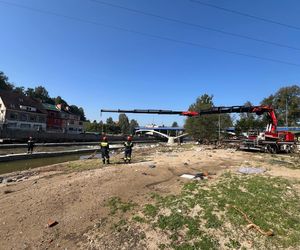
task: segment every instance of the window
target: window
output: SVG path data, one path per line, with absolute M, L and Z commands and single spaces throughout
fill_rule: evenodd
M 45 123 L 45 118 L 43 116 L 39 116 L 38 118 L 38 122 L 43 123 Z
M 18 118 L 18 114 L 16 113 L 10 113 L 9 119 L 13 120 L 17 120 Z
M 41 131 L 42 130 L 42 126 L 40 125 L 33 125 L 33 129 L 36 130 Z
M 20 124 L 20 128 L 25 129 L 30 129 L 31 127 L 31 125 L 29 124 Z
M 21 121 L 27 121 L 28 119 L 28 118 L 27 114 L 21 114 Z
M 9 128 L 16 128 L 17 127 L 17 123 L 8 123 L 7 126 Z
M 30 120 L 31 122 L 35 122 L 37 120 L 36 117 L 37 116 L 34 116 L 30 115 Z

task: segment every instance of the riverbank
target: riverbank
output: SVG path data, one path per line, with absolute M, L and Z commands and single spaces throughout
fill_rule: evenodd
M 27 154 L 25 148 L 17 148 L 12 150 L 10 149 L 1 149 L 0 156 L 0 174 L 8 173 L 19 170 L 24 170 L 44 166 L 51 164 L 60 163 L 68 161 L 78 160 L 81 157 L 89 155 L 99 153 L 96 155 L 99 159 L 99 156 L 100 149 L 98 143 L 95 145 L 67 146 L 61 145 L 57 145 L 53 147 L 45 147 L 39 146 L 35 147 L 33 154 Z M 110 145 L 112 155 L 117 150 L 123 147 L 121 142 L 116 141 Z M 153 141 L 135 141 L 136 148 L 143 147 L 146 145 L 153 144 Z
M 135 150 L 132 164 L 123 164 L 122 154 L 114 156 L 110 165 L 102 165 L 100 159 L 79 160 L 26 171 L 8 174 L 2 177 L 14 178 L 23 173 L 25 178 L 18 177 L 20 181 L 0 184 L 0 242 L 3 249 L 163 249 L 171 249 L 177 246 L 198 246 L 230 250 L 230 246 L 263 249 L 283 247 L 293 249 L 299 244 L 299 216 L 295 209 L 300 206 L 294 195 L 300 195 L 300 172 L 299 155 L 274 155 L 236 151 L 232 149 L 220 149 L 186 144 L 181 146 L 168 147 L 161 145 L 143 147 Z M 270 238 L 262 235 L 254 229 L 247 230 L 243 215 L 226 207 L 226 202 L 234 205 L 249 214 L 251 219 L 265 230 L 273 229 L 275 235 Z M 238 173 L 240 167 L 264 168 L 264 173 L 251 176 Z M 205 179 L 190 180 L 179 177 L 183 174 L 196 174 L 205 173 Z M 293 225 L 287 226 L 289 220 L 294 221 Z M 268 198 L 278 202 L 278 206 Z M 270 218 L 267 211 L 274 215 Z M 279 222 L 276 226 L 272 221 Z M 277 221 L 277 215 L 282 219 Z M 284 210 L 288 211 L 283 217 Z

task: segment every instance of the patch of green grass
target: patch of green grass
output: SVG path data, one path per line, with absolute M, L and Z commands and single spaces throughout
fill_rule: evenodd
M 153 217 L 157 215 L 159 209 L 158 208 L 158 207 L 151 204 L 146 204 L 144 209 L 144 213 L 146 216 Z
M 132 220 L 140 223 L 146 223 L 146 222 L 145 218 L 144 218 L 140 216 L 134 216 L 133 215 Z
M 163 250 L 167 248 L 167 245 L 165 244 L 159 244 L 158 248 L 161 250 Z
M 238 175 L 227 172 L 214 182 L 191 182 L 184 185 L 182 191 L 179 195 L 168 195 L 164 197 L 157 194 L 152 194 L 153 204 L 147 204 L 143 211 L 144 215 L 152 218 L 149 222 L 155 229 L 165 233 L 168 232 L 170 243 L 166 244 L 167 248 L 182 249 L 218 249 L 220 237 L 226 242 L 226 247 L 234 249 L 242 249 L 244 240 L 246 245 L 248 240 L 252 240 L 256 249 L 268 249 L 272 248 L 276 249 L 300 246 L 300 201 L 296 191 L 292 189 L 293 183 L 285 179 L 281 178 L 268 177 L 261 175 L 252 176 Z M 240 235 L 248 223 L 243 214 L 235 209 L 234 207 L 238 208 L 246 214 L 252 222 L 259 226 L 262 230 L 267 231 L 272 228 L 276 236 L 271 237 L 263 236 L 253 228 L 247 239 L 240 239 Z M 171 212 L 166 215 L 165 210 Z
M 177 245 L 173 244 L 170 246 L 176 250 L 196 250 L 201 249 L 206 250 L 215 250 L 219 249 L 219 243 L 214 239 L 210 236 L 206 235 L 202 235 L 201 237 L 202 238 L 197 241 L 193 243 L 184 243 Z
M 110 209 L 110 213 L 112 214 L 116 214 L 117 211 L 122 211 L 120 212 L 126 213 L 126 212 L 131 210 L 132 208 L 136 206 L 137 205 L 131 202 L 124 202 L 118 197 L 111 197 L 107 203 L 107 205 Z
M 220 221 L 218 217 L 214 214 L 213 214 L 212 210 L 206 210 L 204 215 L 203 217 L 206 221 L 205 226 L 208 228 L 218 228 L 222 226 L 222 221 Z
M 197 189 L 198 187 L 197 182 L 195 181 L 194 182 L 190 182 L 185 184 L 184 183 L 183 190 L 193 191 Z
M 239 241 L 235 240 L 230 238 L 229 241 L 224 245 L 231 249 L 240 249 L 241 245 Z
M 159 216 L 158 221 L 158 227 L 164 230 L 164 229 L 168 229 L 173 231 L 176 230 L 181 229 L 185 224 L 185 218 L 182 214 L 178 213 L 172 213 L 172 214 L 168 216 L 162 215 Z

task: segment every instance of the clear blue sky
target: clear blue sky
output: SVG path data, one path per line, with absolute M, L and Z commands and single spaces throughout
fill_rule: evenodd
M 88 120 L 100 119 L 99 112 L 101 108 L 121 108 L 125 109 L 142 108 L 185 110 L 195 101 L 196 97 L 206 93 L 214 95 L 215 105 L 241 105 L 248 100 L 256 104 L 283 86 L 300 83 L 300 67 L 231 54 L 114 29 L 99 25 L 101 23 L 150 34 L 256 56 L 270 58 L 300 64 L 300 50 L 289 49 L 203 30 L 195 27 L 170 22 L 97 3 L 87 0 L 6 0 L 6 2 L 21 4 L 28 7 L 59 14 L 57 16 L 5 4 L 0 0 L 0 27 L 1 31 L 0 48 L 0 68 L 17 86 L 33 87 L 41 84 L 47 88 L 51 96 L 60 95 L 70 103 L 84 107 Z M 188 0 L 102 0 L 107 2 L 212 28 L 287 45 L 300 49 L 300 29 L 294 29 L 260 21 L 201 5 Z M 257 16 L 300 27 L 300 0 L 251 0 L 246 1 L 232 0 L 200 0 L 205 2 Z M 127 115 L 138 120 L 142 124 L 153 123 L 169 125 L 175 120 L 182 124 L 183 118 L 175 116 Z M 82 22 L 63 17 L 59 15 L 81 18 Z M 101 117 L 105 120 L 110 115 L 116 120 L 117 115 L 106 114 Z M 91 21 L 99 24 L 85 23 Z

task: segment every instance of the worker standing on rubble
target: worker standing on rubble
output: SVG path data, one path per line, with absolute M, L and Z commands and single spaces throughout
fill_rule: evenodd
M 106 136 L 105 135 L 102 139 L 101 143 L 100 141 L 100 146 L 101 150 L 102 160 L 103 164 L 108 163 L 106 164 L 110 164 L 109 157 L 109 144 Z
M 131 162 L 132 146 L 133 148 L 132 137 L 130 136 L 128 136 L 127 139 L 128 140 L 124 142 L 125 150 L 125 155 L 124 159 L 125 163 L 129 163 Z
M 27 142 L 27 154 L 32 154 L 33 153 L 33 149 L 35 145 L 35 143 L 32 137 L 30 136 L 28 141 Z

